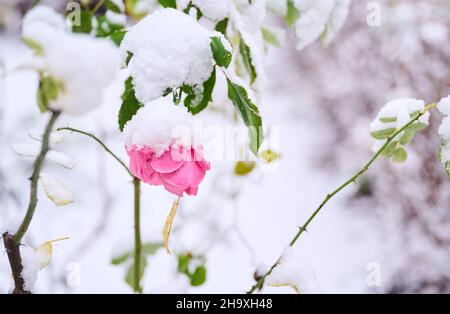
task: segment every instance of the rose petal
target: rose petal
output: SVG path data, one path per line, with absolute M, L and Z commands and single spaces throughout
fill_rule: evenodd
M 175 161 L 172 157 L 172 150 L 168 150 L 162 155 L 158 158 L 153 158 L 150 162 L 151 167 L 156 171 L 160 173 L 169 173 L 173 172 L 181 167 L 184 162 L 183 160 Z

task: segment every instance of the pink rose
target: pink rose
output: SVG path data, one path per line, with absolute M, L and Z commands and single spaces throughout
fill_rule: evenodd
M 171 147 L 161 155 L 159 156 L 149 147 L 138 147 L 134 145 L 130 147 L 126 147 L 128 155 L 130 156 L 130 169 L 133 174 L 144 182 L 153 185 L 163 185 L 166 190 L 178 196 L 182 197 L 184 192 L 189 195 L 196 195 L 200 184 L 205 175 L 206 171 L 210 169 L 210 163 L 203 159 L 201 149 L 187 148 L 182 147 L 176 148 Z

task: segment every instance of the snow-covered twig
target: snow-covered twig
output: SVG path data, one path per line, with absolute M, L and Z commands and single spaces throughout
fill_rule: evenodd
M 416 113 L 407 123 L 395 131 L 391 136 L 387 138 L 384 144 L 375 153 L 367 163 L 355 174 L 342 184 L 336 189 L 332 192 L 328 194 L 319 206 L 308 219 L 305 224 L 301 226 L 289 244 L 290 247 L 293 247 L 303 232 L 307 230 L 307 228 L 317 215 L 328 202 L 332 198 L 345 188 L 350 184 L 355 182 L 361 175 L 368 171 L 370 167 L 378 158 L 386 148 L 398 135 L 424 115 L 432 109 L 438 105 L 435 102 L 424 107 L 421 111 Z M 270 275 L 279 262 L 281 257 L 280 257 L 275 264 L 273 264 L 270 268 L 257 282 L 247 293 L 250 294 L 263 287 L 266 277 Z

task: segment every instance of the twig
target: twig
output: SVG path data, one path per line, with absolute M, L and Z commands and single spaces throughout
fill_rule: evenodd
M 81 130 L 69 127 L 62 127 L 57 129 L 57 131 L 61 131 L 65 130 L 70 131 L 91 137 L 93 139 L 103 147 L 116 161 L 120 163 L 130 176 L 134 178 L 134 176 L 124 162 L 106 146 L 101 140 L 91 133 L 86 132 Z
M 135 241 L 134 264 L 134 291 L 142 294 L 142 288 L 140 284 L 141 267 L 140 262 L 141 262 L 142 248 L 141 236 L 140 225 L 140 181 L 138 178 L 134 178 L 133 182 L 134 188 L 134 223 Z
M 20 226 L 14 236 L 14 243 L 17 247 L 19 245 L 23 237 L 28 229 L 32 219 L 37 205 L 37 200 L 38 182 L 40 174 L 46 155 L 49 150 L 49 140 L 50 134 L 56 121 L 60 114 L 60 111 L 53 111 L 44 133 L 43 137 L 42 142 L 41 150 L 34 164 L 34 169 L 31 178 L 30 198 L 28 208 L 25 216 Z
M 433 103 L 426 106 L 421 111 L 417 113 L 403 126 L 397 130 L 389 137 L 383 145 L 359 171 L 342 184 L 336 189 L 332 192 L 328 194 L 319 206 L 313 213 L 306 222 L 297 232 L 294 237 L 289 244 L 289 246 L 293 247 L 301 235 L 307 228 L 321 210 L 328 202 L 332 198 L 346 187 L 351 183 L 356 181 L 362 174 L 369 170 L 370 167 L 374 162 L 381 154 L 386 147 L 403 131 L 408 127 L 415 122 L 422 116 L 430 110 L 437 106 Z M 262 287 L 266 278 L 272 271 L 276 266 L 281 257 L 280 257 L 275 264 L 273 264 L 270 268 L 257 282 L 247 293 L 251 294 Z
M 31 292 L 25 289 L 25 283 L 22 274 L 23 268 L 21 255 L 19 246 L 14 243 L 14 236 L 8 233 L 3 233 L 3 240 L 4 244 L 8 257 L 9 263 L 11 267 L 14 283 L 14 288 L 12 292 L 14 294 L 31 294 Z

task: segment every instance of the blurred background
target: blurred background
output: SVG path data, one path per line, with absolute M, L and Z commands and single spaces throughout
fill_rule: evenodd
M 354 1 L 344 28 L 328 48 L 316 43 L 301 51 L 295 50 L 292 30 L 286 29 L 286 38 L 282 48 L 269 48 L 265 61 L 265 71 L 269 74 L 259 104 L 265 124 L 279 128 L 280 163 L 274 171 L 264 171 L 259 167 L 246 176 L 236 176 L 232 162 L 214 162 L 197 197 L 184 199 L 177 215 L 172 240 L 173 256 L 161 250 L 150 256 L 143 283 L 145 293 L 242 293 L 254 285 L 253 273 L 272 265 L 297 230 L 326 195 L 362 166 L 370 158 L 373 141 L 369 133 L 369 123 L 387 101 L 400 97 L 422 98 L 429 104 L 450 94 L 450 0 L 387 0 L 371 1 Z M 439 139 L 436 133 L 441 117 L 433 112 L 430 127 L 417 135 L 409 148 L 409 159 L 402 165 L 379 159 L 364 177 L 329 203 L 296 246 L 295 251 L 315 270 L 319 284 L 326 293 L 377 293 L 450 292 L 450 181 L 438 160 Z M 37 212 L 25 241 L 34 247 L 45 241 L 69 235 L 69 240 L 55 244 L 51 266 L 40 272 L 36 292 L 62 293 L 131 292 L 124 280 L 127 265 L 113 265 L 110 260 L 133 247 L 132 187 L 126 173 L 93 142 L 76 134 L 66 133 L 57 148 L 71 156 L 77 165 L 71 172 L 48 163 L 45 168 L 58 176 L 73 192 L 76 202 L 63 208 L 55 207 L 41 190 Z M 0 86 L 0 226 L 6 228 L 24 212 L 27 202 L 32 160 L 14 155 L 9 146 L 29 140 L 29 133 L 42 127 L 47 118 L 38 113 L 35 96 L 38 80 L 36 73 L 12 70 L 31 54 L 20 39 L 21 18 L 33 1 L 0 0 L 0 66 L 3 70 Z M 112 85 L 101 108 L 81 118 L 64 117 L 57 125 L 76 127 L 96 134 L 124 159 L 126 155 L 116 123 L 121 87 Z M 159 188 L 144 186 L 142 206 L 144 239 L 146 243 L 160 243 L 163 224 L 174 198 Z M 193 263 L 205 263 L 208 278 L 203 285 L 193 287 L 185 274 L 178 272 L 179 256 L 192 256 Z M 5 253 L 0 257 L 0 293 L 6 293 L 10 286 L 10 272 Z M 381 26 L 368 26 L 368 6 L 374 3 L 381 6 Z M 62 11 L 67 3 L 57 0 L 44 2 Z M 266 288 L 262 292 L 292 292 L 289 288 Z

